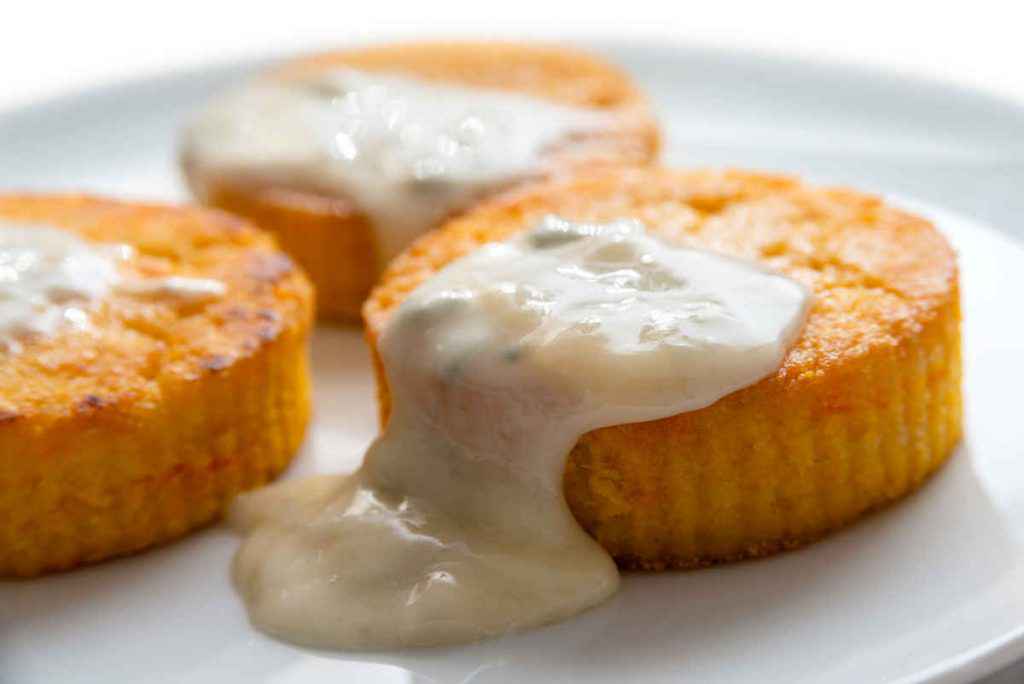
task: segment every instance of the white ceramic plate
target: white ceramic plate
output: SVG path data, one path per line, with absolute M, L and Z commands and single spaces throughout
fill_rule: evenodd
M 954 459 L 921 493 L 809 548 L 773 558 L 694 572 L 628 575 L 618 596 L 585 615 L 557 626 L 464 648 L 378 655 L 317 654 L 277 643 L 250 629 L 226 575 L 235 540 L 217 527 L 140 556 L 33 581 L 0 583 L 0 681 L 7 682 L 407 682 L 870 682 L 968 682 L 1024 655 L 1024 421 L 1020 414 L 1020 384 L 1024 379 L 1022 294 L 1024 290 L 1024 247 L 992 227 L 1022 234 L 1024 222 L 1024 111 L 982 95 L 873 73 L 737 54 L 623 44 L 596 47 L 631 70 L 655 98 L 667 129 L 667 157 L 672 163 L 729 164 L 796 171 L 822 182 L 847 183 L 891 194 L 932 216 L 960 251 L 964 285 L 967 438 Z M 0 188 L 82 189 L 132 197 L 181 199 L 185 196 L 174 164 L 174 135 L 185 115 L 212 92 L 255 65 L 178 74 L 91 92 L 0 115 Z M 376 428 L 368 359 L 355 330 L 320 330 L 313 345 L 317 392 L 317 422 L 291 475 L 352 467 Z

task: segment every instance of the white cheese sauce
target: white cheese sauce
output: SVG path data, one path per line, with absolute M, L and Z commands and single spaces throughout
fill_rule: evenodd
M 51 335 L 65 325 L 81 327 L 87 324 L 89 309 L 109 292 L 118 279 L 115 252 L 98 248 L 67 231 L 41 225 L 0 222 L 0 350 L 19 351 L 26 338 Z
M 548 217 L 535 229 L 504 242 L 490 244 L 453 263 L 413 292 L 393 314 L 379 341 L 392 399 L 391 419 L 355 474 L 290 481 L 239 498 L 229 518 L 246 536 L 234 562 L 234 579 L 255 626 L 287 640 L 309 646 L 350 649 L 387 649 L 467 642 L 560 620 L 603 601 L 616 590 L 619 579 L 614 560 L 577 524 L 564 499 L 562 480 L 568 454 L 583 433 L 605 426 L 655 419 L 697 409 L 776 372 L 805 317 L 810 296 L 800 284 L 753 264 L 713 253 L 671 246 L 648 234 L 633 220 L 590 226 Z
M 19 352 L 26 340 L 51 336 L 64 327 L 84 328 L 88 326 L 91 310 L 111 292 L 192 302 L 221 297 L 225 291 L 223 283 L 212 279 L 183 277 L 153 278 L 127 278 L 120 275 L 119 263 L 131 258 L 133 251 L 129 245 L 88 242 L 69 231 L 46 225 L 0 220 L 0 351 Z
M 611 115 L 590 109 L 573 108 L 510 92 L 439 84 L 396 75 L 378 74 L 338 68 L 296 78 L 258 81 L 222 97 L 201 114 L 185 135 L 184 158 L 199 179 L 198 192 L 210 182 L 270 184 L 343 197 L 353 202 L 372 220 L 380 264 L 386 263 L 415 238 L 484 193 L 543 172 L 545 151 L 574 135 L 608 129 L 612 124 Z
M 226 292 L 226 286 L 220 281 L 214 279 L 176 276 L 139 279 L 122 281 L 118 289 L 122 292 L 140 297 L 145 297 L 153 299 L 169 299 L 186 303 L 199 303 L 221 298 Z

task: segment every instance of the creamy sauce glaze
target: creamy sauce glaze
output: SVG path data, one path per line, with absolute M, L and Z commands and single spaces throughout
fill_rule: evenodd
M 121 275 L 118 264 L 131 258 L 134 252 L 129 245 L 87 242 L 71 232 L 46 225 L 0 221 L 0 351 L 19 352 L 26 340 L 51 336 L 64 327 L 84 328 L 88 326 L 90 311 L 111 292 L 192 302 L 203 301 L 223 296 L 225 285 L 217 280 L 173 276 L 165 278 L 128 278 Z
M 353 649 L 384 649 L 468 642 L 566 618 L 606 599 L 620 581 L 614 561 L 576 522 L 565 501 L 561 485 L 567 456 L 582 434 L 600 427 L 659 418 L 701 408 L 776 371 L 802 324 L 810 298 L 802 285 L 757 266 L 713 253 L 668 246 L 631 220 L 592 226 L 548 217 L 535 229 L 505 242 L 490 244 L 453 263 L 413 292 L 392 316 L 379 342 L 394 407 L 386 429 L 370 448 L 358 473 L 287 482 L 239 498 L 229 518 L 246 536 L 234 562 L 234 578 L 254 624 L 269 633 L 308 646 Z
M 258 81 L 223 97 L 205 110 L 185 135 L 185 158 L 205 184 L 222 180 L 237 183 L 271 184 L 347 198 L 369 216 L 375 228 L 379 262 L 385 264 L 416 237 L 483 194 L 543 172 L 545 151 L 571 136 L 610 128 L 611 115 L 594 110 L 569 107 L 510 92 L 443 85 L 396 75 L 378 74 L 338 68 L 296 78 Z

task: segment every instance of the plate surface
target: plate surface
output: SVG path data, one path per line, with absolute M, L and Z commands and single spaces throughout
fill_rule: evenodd
M 620 593 L 605 605 L 561 625 L 464 648 L 396 654 L 318 654 L 279 644 L 250 629 L 226 572 L 237 541 L 217 527 L 144 555 L 28 582 L 0 582 L 0 682 L 44 682 L 519 682 L 964 682 L 1024 656 L 1024 435 L 1017 385 L 1024 377 L 1024 248 L 1005 233 L 1024 234 L 1024 110 L 976 93 L 871 73 L 747 55 L 608 43 L 595 48 L 627 67 L 653 96 L 666 128 L 666 159 L 675 164 L 730 165 L 794 171 L 817 182 L 850 184 L 883 193 L 932 217 L 960 251 L 965 316 L 966 440 L 951 462 L 919 495 L 808 548 L 773 558 L 693 572 L 627 575 Z M 251 64 L 177 74 L 77 95 L 0 115 L 0 189 L 82 189 L 130 197 L 178 200 L 186 198 L 174 164 L 174 141 L 181 123 L 209 94 L 257 66 Z M 318 417 L 305 447 L 290 475 L 353 468 L 376 429 L 369 361 L 356 330 L 324 329 L 313 340 Z

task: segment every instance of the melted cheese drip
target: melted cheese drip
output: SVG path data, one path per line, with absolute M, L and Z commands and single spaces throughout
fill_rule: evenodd
M 90 312 L 111 292 L 189 302 L 199 302 L 221 297 L 225 292 L 224 284 L 216 280 L 175 276 L 163 278 L 125 278 L 120 274 L 118 263 L 132 257 L 132 247 L 121 244 L 87 242 L 71 232 L 46 225 L 0 221 L 0 351 L 19 352 L 27 339 L 49 337 L 68 326 L 80 329 L 88 327 Z
M 261 81 L 229 94 L 212 104 L 187 132 L 184 155 L 201 179 L 278 185 L 343 197 L 355 203 L 373 221 L 380 263 L 388 261 L 416 237 L 484 193 L 543 172 L 545 151 L 571 136 L 609 128 L 611 116 L 594 110 L 572 108 L 509 92 L 442 85 L 399 76 L 335 68 L 294 80 Z
M 563 497 L 562 481 L 567 455 L 582 434 L 603 426 L 655 419 L 701 408 L 776 371 L 802 324 L 810 298 L 802 285 L 752 264 L 708 252 L 668 246 L 631 220 L 602 225 L 573 224 L 551 216 L 532 231 L 502 243 L 493 243 L 454 263 L 417 289 L 395 312 L 379 342 L 394 405 L 389 423 L 353 476 L 290 481 L 240 498 L 230 519 L 247 535 L 234 563 L 234 578 L 255 626 L 288 640 L 317 647 L 381 649 L 466 642 L 563 619 L 605 600 L 620 581 L 613 559 L 576 523 Z

